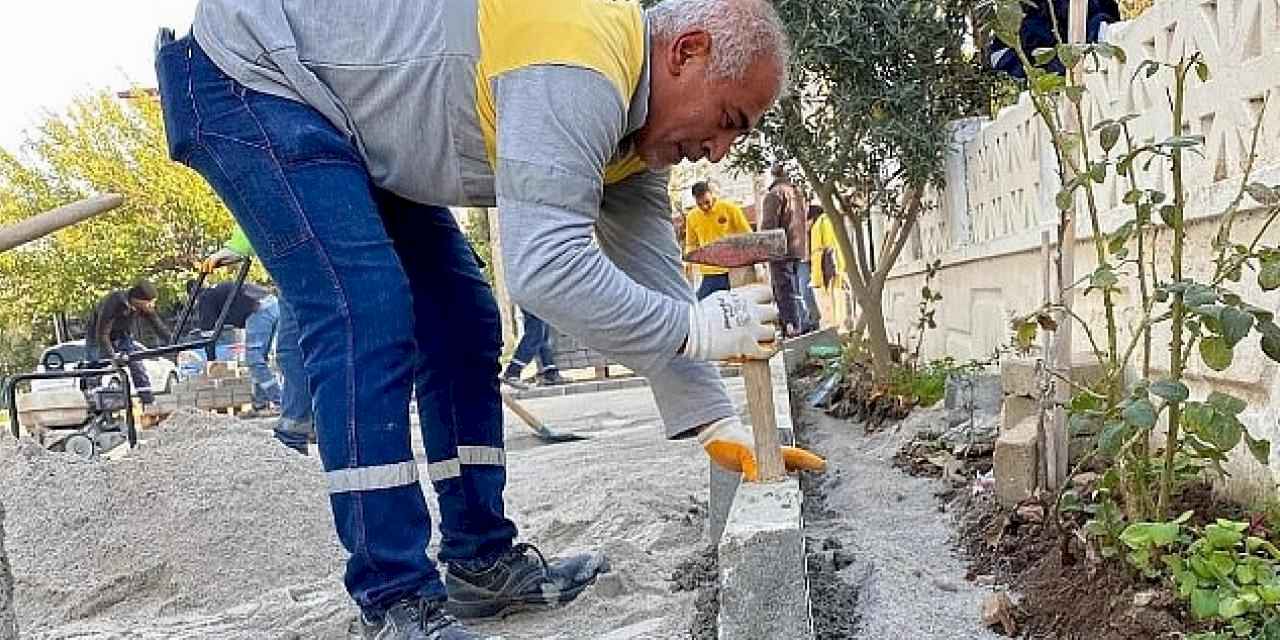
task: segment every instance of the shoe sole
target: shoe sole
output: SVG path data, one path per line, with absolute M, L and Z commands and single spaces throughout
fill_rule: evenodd
M 446 612 L 460 619 L 473 620 L 492 618 L 502 618 L 525 611 L 553 609 L 572 602 L 588 587 L 595 583 L 599 572 L 587 581 L 569 590 L 560 592 L 555 601 L 549 601 L 543 596 L 538 596 L 501 600 L 491 600 L 472 602 L 458 602 L 451 599 L 446 602 L 445 607 Z

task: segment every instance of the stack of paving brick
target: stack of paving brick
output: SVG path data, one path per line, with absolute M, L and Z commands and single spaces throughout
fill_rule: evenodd
M 589 348 L 573 337 L 551 328 L 551 345 L 554 358 L 558 367 L 563 370 L 585 368 L 604 367 L 612 363 L 600 353 Z
M 994 471 L 997 496 L 1003 505 L 1010 507 L 1033 494 L 1036 488 L 1040 459 L 1037 442 L 1040 412 L 1039 408 L 1040 384 L 1034 359 L 1022 358 L 1008 358 L 1001 361 L 1001 385 L 1004 396 L 998 437 L 996 441 L 994 457 Z M 1104 371 L 1091 353 L 1074 355 L 1070 379 L 1077 384 L 1091 386 L 1102 378 Z M 1084 433 L 1072 433 L 1069 442 L 1069 458 L 1074 461 L 1082 452 L 1092 434 Z
M 171 393 L 166 396 L 157 396 L 155 413 L 170 413 L 179 408 L 193 407 L 206 410 L 224 410 L 252 403 L 252 382 L 246 370 L 240 367 L 233 361 L 213 361 L 208 364 L 205 374 L 180 382 L 173 386 Z

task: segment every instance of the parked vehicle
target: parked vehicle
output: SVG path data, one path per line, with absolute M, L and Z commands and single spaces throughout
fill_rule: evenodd
M 150 358 L 142 361 L 143 365 L 151 382 L 153 393 L 159 394 L 171 392 L 174 385 L 187 378 L 170 358 Z M 52 360 L 55 364 L 60 361 L 64 368 L 72 368 L 77 363 L 87 360 L 87 350 L 84 340 L 74 340 L 57 344 L 48 348 L 42 353 L 36 372 L 47 372 L 46 364 Z M 34 380 L 30 382 L 32 390 L 44 390 L 76 386 L 77 380 L 73 378 Z

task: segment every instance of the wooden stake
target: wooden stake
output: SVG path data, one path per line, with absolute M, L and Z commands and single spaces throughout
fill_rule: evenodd
M 751 418 L 758 472 L 757 482 L 775 482 L 785 479 L 786 473 L 779 440 L 773 396 L 772 379 L 768 360 L 747 359 L 742 365 L 748 408 Z M 754 265 L 730 269 L 729 275 L 731 289 L 758 282 Z
M 1055 411 L 1046 453 L 1050 474 L 1048 481 L 1049 489 L 1056 490 L 1065 484 L 1069 461 L 1069 445 L 1065 407 L 1071 399 L 1072 391 L 1069 385 L 1060 380 L 1055 383 Z M 1059 301 L 1065 310 L 1071 310 L 1074 295 L 1070 288 L 1075 280 L 1074 256 L 1076 241 L 1076 207 L 1062 212 L 1060 220 L 1058 275 Z M 1064 311 L 1060 317 L 1055 343 L 1054 364 L 1061 376 L 1070 379 L 1072 367 L 1072 317 Z M 1086 0 L 1070 0 L 1069 43 L 1081 43 L 1085 41 Z M 1077 120 L 1068 100 L 1063 102 L 1064 121 L 1074 127 L 1073 135 L 1082 130 L 1085 124 Z M 1083 80 L 1080 65 L 1071 71 L 1074 84 L 1081 84 Z M 1074 177 L 1067 168 L 1068 178 Z

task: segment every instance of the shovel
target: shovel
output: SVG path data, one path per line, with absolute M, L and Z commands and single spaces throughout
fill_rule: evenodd
M 542 442 L 551 444 L 580 441 L 589 439 L 588 437 L 570 433 L 563 433 L 551 430 L 535 416 L 526 409 L 512 396 L 510 391 L 506 389 L 500 389 L 500 393 L 503 403 L 523 421 L 534 433 L 536 438 Z M 501 379 L 503 383 L 518 389 L 524 387 L 505 379 Z

